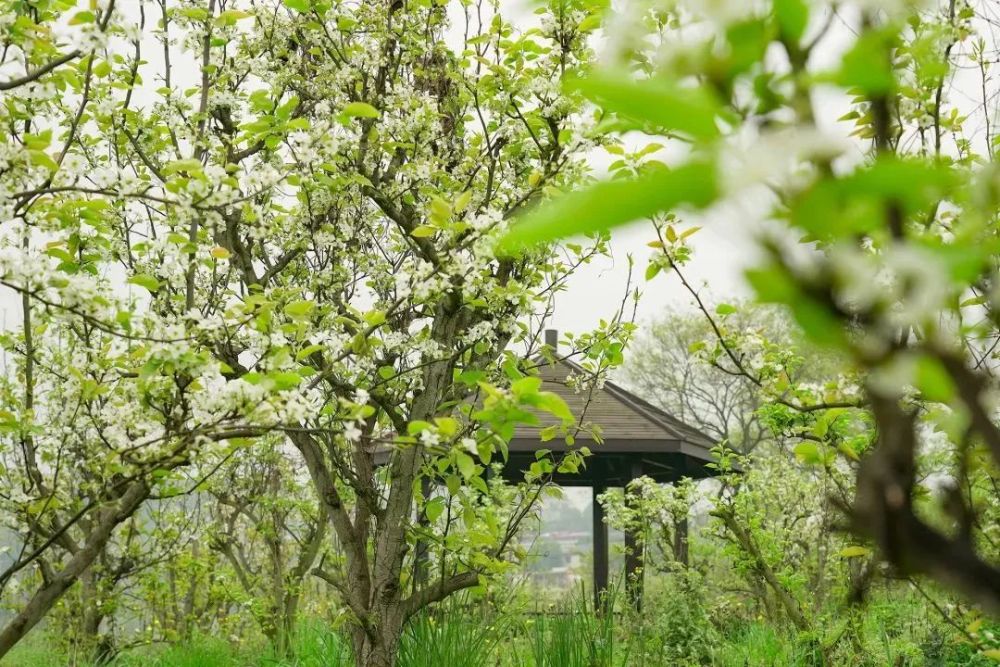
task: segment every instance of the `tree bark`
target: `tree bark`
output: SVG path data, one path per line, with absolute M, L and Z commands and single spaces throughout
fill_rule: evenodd
M 151 491 L 144 481 L 136 481 L 129 484 L 119 498 L 103 508 L 84 544 L 52 579 L 40 587 L 23 608 L 0 632 L 0 659 L 4 656 L 45 616 L 55 603 L 79 578 L 92 564 L 109 541 L 115 528 L 130 517 L 148 496 Z
M 404 622 L 397 610 L 390 610 L 379 625 L 375 633 L 361 633 L 360 638 L 360 645 L 356 645 L 356 667 L 394 667 L 398 653 Z
M 114 639 L 109 635 L 102 636 L 100 631 L 105 614 L 102 610 L 99 580 L 95 568 L 91 567 L 84 571 L 80 578 L 80 610 L 71 621 L 77 623 L 78 631 L 74 637 L 75 646 L 78 654 L 98 665 L 106 664 L 114 655 Z

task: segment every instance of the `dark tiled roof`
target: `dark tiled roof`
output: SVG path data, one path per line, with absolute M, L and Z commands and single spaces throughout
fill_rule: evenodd
M 623 453 L 633 451 L 681 451 L 709 460 L 709 450 L 715 443 L 710 437 L 614 383 L 608 382 L 601 388 L 577 391 L 567 384 L 567 376 L 585 373 L 580 366 L 567 359 L 553 363 L 543 362 L 538 371 L 543 381 L 542 390 L 558 394 L 567 404 L 575 416 L 585 424 L 598 424 L 603 443 L 594 447 L 594 453 Z M 538 445 L 540 429 L 556 421 L 547 415 L 540 415 L 541 426 L 521 426 L 516 429 L 512 449 L 524 448 L 533 440 L 535 448 L 549 445 Z M 582 432 L 577 438 L 577 444 L 594 444 L 590 435 Z M 562 444 L 562 438 L 557 438 L 553 445 Z

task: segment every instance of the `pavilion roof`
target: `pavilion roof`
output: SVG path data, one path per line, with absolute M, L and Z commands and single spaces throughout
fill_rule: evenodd
M 602 442 L 598 445 L 585 429 L 576 438 L 576 445 L 585 445 L 591 448 L 594 455 L 611 454 L 675 452 L 704 461 L 712 460 L 710 449 L 717 443 L 704 433 L 613 382 L 605 382 L 602 386 L 591 389 L 576 389 L 567 379 L 574 375 L 586 375 L 586 370 L 566 358 L 554 362 L 540 361 L 539 374 L 543 382 L 541 389 L 559 395 L 581 423 L 597 425 Z M 539 414 L 540 426 L 519 425 L 510 444 L 511 451 L 525 451 L 545 448 L 558 451 L 565 448 L 564 438 L 558 437 L 543 444 L 540 439 L 541 428 L 556 423 L 555 417 Z

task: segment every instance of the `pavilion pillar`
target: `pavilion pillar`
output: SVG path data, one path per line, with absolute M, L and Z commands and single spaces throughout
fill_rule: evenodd
M 625 558 L 625 585 L 630 602 L 637 611 L 641 610 L 643 593 L 644 567 L 644 545 L 643 536 L 637 533 L 637 529 L 626 527 L 624 534 Z M 630 473 L 630 481 L 637 479 L 644 474 L 641 460 L 632 462 Z M 634 508 L 636 499 L 626 486 L 625 501 L 628 508 Z
M 685 515 L 676 519 L 674 523 L 674 541 L 673 548 L 675 561 L 686 568 L 689 564 L 689 558 L 688 535 L 689 531 L 688 516 L 685 512 Z
M 608 527 L 604 519 L 604 510 L 597 497 L 606 491 L 606 484 L 602 476 L 597 476 L 592 487 L 593 496 L 592 509 L 593 531 L 593 581 L 594 609 L 598 612 L 605 608 L 607 595 L 609 575 L 608 560 L 609 556 L 608 539 Z

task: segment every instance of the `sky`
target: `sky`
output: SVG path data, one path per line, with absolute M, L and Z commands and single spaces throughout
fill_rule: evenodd
M 612 317 L 620 306 L 629 280 L 628 255 L 635 258 L 631 285 L 640 287 L 641 295 L 636 312 L 636 320 L 640 326 L 663 316 L 669 311 L 694 312 L 694 300 L 675 275 L 663 271 L 649 283 L 643 275 L 653 251 L 646 243 L 656 238 L 651 223 L 639 221 L 612 231 L 612 257 L 599 259 L 578 271 L 568 282 L 568 289 L 557 297 L 551 325 L 561 331 L 585 332 L 604 318 Z M 766 229 L 774 231 L 765 218 L 772 201 L 761 189 L 744 192 L 703 212 L 678 212 L 679 229 L 695 225 L 702 228 L 689 239 L 693 258 L 683 268 L 685 277 L 710 307 L 719 303 L 752 298 L 744 277 L 745 270 L 755 265 L 760 257 L 755 238 Z M 851 124 L 836 120 L 850 109 L 849 99 L 839 90 L 819 86 L 814 94 L 818 111 L 817 124 L 824 130 L 846 139 L 853 128 Z M 854 18 L 843 11 L 835 16 L 830 29 L 810 61 L 818 69 L 833 67 L 853 39 L 849 25 Z M 532 11 L 538 0 L 508 0 L 502 9 L 518 26 L 531 25 L 535 19 Z M 587 156 L 593 175 L 601 179 L 613 158 L 601 149 Z M 654 157 L 669 163 L 685 152 L 669 145 Z M 626 137 L 626 143 L 632 149 L 660 138 L 652 137 Z M 603 38 L 599 37 L 595 48 L 599 60 L 605 57 Z M 844 158 L 850 163 L 860 158 L 861 149 L 857 148 Z M 621 16 L 612 16 L 609 21 L 614 24 Z M 824 22 L 821 17 L 813 23 L 817 26 Z
M 584 332 L 596 326 L 600 320 L 614 316 L 629 288 L 629 254 L 636 260 L 632 272 L 631 288 L 639 287 L 642 295 L 635 314 L 640 324 L 661 316 L 668 310 L 692 310 L 694 301 L 675 277 L 662 274 L 648 284 L 643 277 L 649 258 L 654 252 L 646 243 L 656 238 L 652 225 L 640 221 L 612 231 L 612 257 L 599 258 L 576 272 L 568 281 L 568 289 L 557 296 L 550 327 L 561 331 Z M 684 223 L 703 227 L 692 238 L 691 245 L 695 251 L 693 260 L 684 270 L 689 283 L 705 290 L 705 295 L 722 301 L 749 296 L 742 274 L 756 256 L 753 235 L 757 225 L 753 220 L 756 216 L 743 216 L 732 207 L 712 209 L 706 214 L 680 216 Z M 520 27 L 529 26 L 536 22 L 533 10 L 538 4 L 537 0 L 510 0 L 503 5 L 503 12 Z M 601 149 L 587 156 L 594 177 L 602 178 L 613 158 Z M 596 48 L 600 58 L 602 46 L 599 42 Z
M 611 245 L 613 257 L 599 259 L 578 271 L 569 281 L 569 288 L 557 297 L 552 325 L 561 331 L 584 331 L 596 325 L 600 319 L 612 316 L 619 306 L 629 281 L 628 254 L 635 258 L 632 280 L 633 287 L 638 286 L 642 294 L 637 309 L 637 321 L 641 324 L 657 317 L 670 310 L 691 310 L 694 306 L 690 295 L 675 276 L 663 272 L 648 283 L 642 277 L 653 250 L 646 245 L 656 237 L 651 224 L 638 222 L 613 231 Z M 684 269 L 685 276 L 691 284 L 703 290 L 704 296 L 711 303 L 731 301 L 749 296 L 742 272 L 752 264 L 758 253 L 752 239 L 757 224 L 732 215 L 733 209 L 712 211 L 709 215 L 687 216 L 684 221 L 703 227 L 692 237 L 693 259 Z

